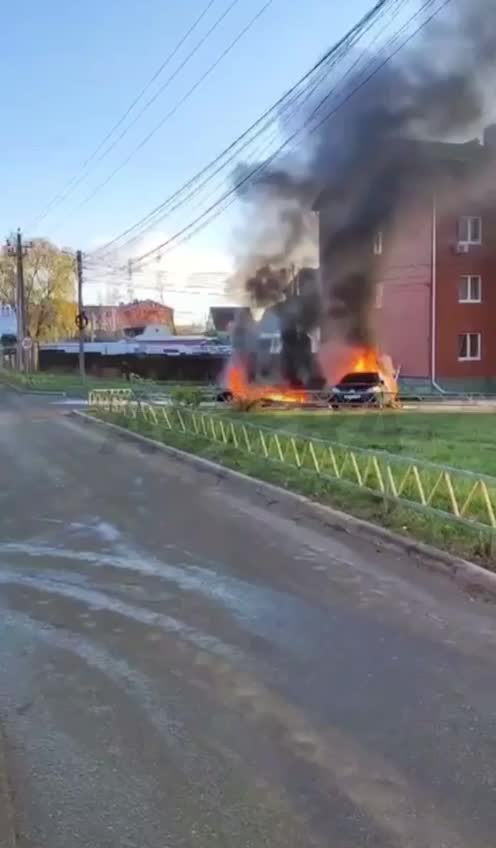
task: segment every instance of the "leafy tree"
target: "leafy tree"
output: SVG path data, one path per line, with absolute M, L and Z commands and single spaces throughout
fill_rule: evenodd
M 24 273 L 27 328 L 32 338 L 40 342 L 56 340 L 75 334 L 75 318 L 76 314 L 74 261 L 72 257 L 45 239 L 36 239 L 24 258 Z M 14 304 L 16 299 L 16 259 L 4 250 L 0 255 L 0 302 Z

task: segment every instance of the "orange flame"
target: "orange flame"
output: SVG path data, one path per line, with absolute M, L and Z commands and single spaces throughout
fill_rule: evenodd
M 298 389 L 281 386 L 266 386 L 253 384 L 248 381 L 246 371 L 243 365 L 238 362 L 233 362 L 228 367 L 226 376 L 227 386 L 235 398 L 246 400 L 269 400 L 286 403 L 303 403 L 309 399 L 307 391 L 303 389 Z
M 363 349 L 353 352 L 346 370 L 346 373 L 360 373 L 381 371 L 380 359 L 377 351 L 371 347 L 370 349 L 364 348 Z
M 357 374 L 369 372 L 376 372 L 380 374 L 386 385 L 388 390 L 393 396 L 397 396 L 398 392 L 398 383 L 390 358 L 382 355 L 374 348 L 359 348 L 350 351 L 348 356 L 342 360 L 340 369 L 338 373 L 338 380 L 342 379 L 347 374 Z

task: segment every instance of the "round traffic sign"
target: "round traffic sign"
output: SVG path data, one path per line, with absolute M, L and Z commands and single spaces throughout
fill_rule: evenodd
M 77 314 L 75 319 L 75 323 L 78 329 L 81 330 L 85 329 L 89 325 L 89 321 L 88 317 L 84 311 L 78 314 Z
M 22 339 L 21 345 L 23 350 L 25 351 L 29 351 L 31 350 L 33 346 L 33 342 L 31 338 L 30 337 L 26 337 Z

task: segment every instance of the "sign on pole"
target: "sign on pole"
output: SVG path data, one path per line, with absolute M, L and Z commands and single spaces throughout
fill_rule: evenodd
M 21 345 L 23 350 L 25 351 L 29 351 L 31 350 L 33 346 L 33 342 L 31 338 L 29 337 L 24 337 L 22 340 Z

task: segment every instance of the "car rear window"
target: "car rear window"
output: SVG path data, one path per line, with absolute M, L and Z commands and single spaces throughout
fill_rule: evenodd
M 352 384 L 359 385 L 372 385 L 378 383 L 380 379 L 378 372 L 356 372 L 354 373 L 349 373 L 342 378 L 339 385 L 347 385 Z

